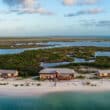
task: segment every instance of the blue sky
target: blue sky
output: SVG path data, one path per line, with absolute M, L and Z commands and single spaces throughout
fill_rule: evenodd
M 0 3 L 0 36 L 2 37 L 15 36 L 16 37 L 21 36 L 19 37 L 25 36 L 29 37 L 34 36 L 109 36 L 110 34 L 110 7 L 109 9 L 110 4 L 110 0 L 1 0 Z

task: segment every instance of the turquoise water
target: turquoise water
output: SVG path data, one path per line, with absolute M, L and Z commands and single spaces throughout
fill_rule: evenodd
M 63 93 L 54 93 L 39 97 L 0 97 L 0 110 L 110 110 L 110 92 L 96 93 L 77 93 L 65 92 Z

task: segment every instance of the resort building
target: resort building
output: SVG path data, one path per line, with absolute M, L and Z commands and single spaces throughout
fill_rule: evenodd
M 18 75 L 18 71 L 16 70 L 0 70 L 0 77 L 3 78 L 8 78 L 17 77 Z
M 44 80 L 48 79 L 52 79 L 65 80 L 70 80 L 74 78 L 75 71 L 73 69 L 63 68 L 46 68 L 42 70 L 38 73 L 40 74 L 40 79 Z
M 97 76 L 102 77 L 110 77 L 110 70 L 98 70 L 97 72 Z

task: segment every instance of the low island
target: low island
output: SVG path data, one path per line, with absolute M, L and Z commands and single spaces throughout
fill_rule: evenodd
M 12 39 L 11 37 L 11 40 L 1 39 L 2 43 L 3 44 L 0 44 L 1 49 L 10 49 L 9 45 L 13 45 L 15 47 L 11 47 L 11 49 L 18 48 L 18 49 L 22 48 L 26 48 L 30 45 L 33 47 L 28 49 L 30 50 L 25 50 L 22 52 L 14 54 L 1 54 L 0 57 L 0 95 L 24 96 L 41 95 L 53 92 L 73 91 L 96 92 L 110 91 L 110 61 L 109 63 L 110 57 L 109 53 L 110 49 L 110 46 L 102 46 L 98 45 L 103 42 L 105 43 L 109 41 L 93 39 L 92 40 L 88 39 L 50 39 L 46 39 L 42 41 L 42 39 L 26 39 L 28 40 L 22 39 Z M 73 46 L 72 43 L 79 43 L 79 42 L 83 44 L 84 41 L 89 42 L 97 43 L 97 46 L 91 45 L 92 46 L 80 46 L 82 45 Z M 40 46 L 44 46 L 47 48 L 42 48 L 34 47 L 32 46 L 36 44 Z M 64 44 L 68 43 L 68 45 L 70 41 L 70 45 L 66 46 Z M 49 41 L 53 42 L 48 45 L 47 45 Z M 4 44 L 6 44 L 7 41 L 8 46 Z M 62 42 L 63 46 L 59 46 L 61 45 Z M 108 53 L 103 55 L 103 53 L 107 53 L 106 52 Z M 54 44 L 55 45 L 50 45 L 50 44 Z M 52 47 L 47 47 L 50 46 Z

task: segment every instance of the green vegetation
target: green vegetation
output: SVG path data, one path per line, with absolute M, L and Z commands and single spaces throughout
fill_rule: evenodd
M 85 76 L 81 75 L 79 76 L 78 76 L 75 78 L 81 79 L 85 79 Z
M 67 61 L 71 61 L 72 59 L 62 54 L 54 53 L 51 52 L 51 50 L 36 50 L 32 51 L 27 51 L 23 53 L 19 54 L 7 55 L 0 55 L 0 68 L 3 69 L 16 69 L 20 71 L 20 75 L 26 77 L 34 75 L 39 75 L 37 74 L 40 69 L 41 69 L 40 64 L 40 62 L 52 62 Z
M 6 55 L 0 55 L 0 68 L 3 69 L 16 69 L 21 72 L 20 73 L 21 76 L 26 77 L 31 76 L 38 75 L 38 71 L 41 69 L 40 64 L 40 62 L 57 62 L 70 61 L 70 62 L 74 60 L 74 57 L 79 57 L 84 58 L 88 60 L 94 57 L 95 52 L 98 51 L 106 51 L 110 50 L 110 48 L 94 47 L 67 47 L 65 48 L 58 48 L 50 49 L 40 50 L 26 51 L 20 54 Z M 61 67 L 65 67 L 72 68 L 80 66 L 88 66 L 102 68 L 110 68 L 110 57 L 97 57 L 95 62 L 93 63 L 75 63 L 67 65 L 59 66 Z

